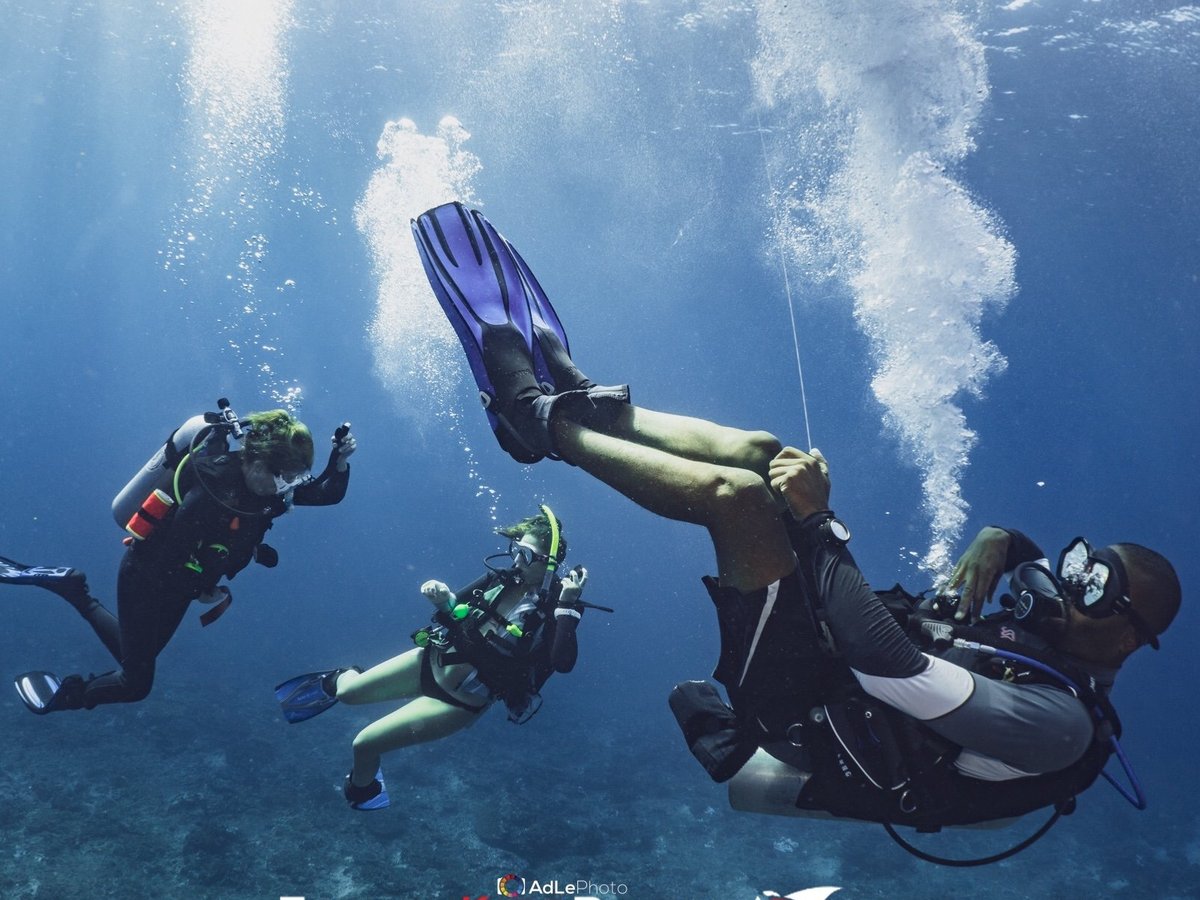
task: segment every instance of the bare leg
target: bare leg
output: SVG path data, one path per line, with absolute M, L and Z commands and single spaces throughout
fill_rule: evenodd
M 420 679 L 421 649 L 415 648 L 377 665 L 361 673 L 350 669 L 338 677 L 336 695 L 338 700 L 352 705 L 403 699 L 420 694 Z
M 355 738 L 353 744 L 354 764 L 351 776 L 351 782 L 360 788 L 370 784 L 379 768 L 382 754 L 421 743 L 441 739 L 470 725 L 478 718 L 478 713 L 456 707 L 432 698 L 420 696 L 399 709 L 367 726 Z
M 595 431 L 560 416 L 554 420 L 554 438 L 560 454 L 649 511 L 668 518 L 705 526 L 713 542 L 721 584 L 743 591 L 756 590 L 792 572 L 796 563 L 772 492 L 755 468 L 730 464 L 734 458 L 753 458 L 755 442 L 765 452 L 773 439 L 756 437 L 765 433 L 740 432 L 697 420 L 633 408 L 612 430 L 620 435 Z M 713 454 L 725 464 L 692 458 L 683 454 Z M 632 431 L 646 440 L 645 444 L 623 436 Z M 677 433 L 673 430 L 677 423 L 684 423 Z
M 750 431 L 724 426 L 702 419 L 654 411 L 634 406 L 625 406 L 611 423 L 601 429 L 604 433 L 691 460 L 750 470 L 766 481 L 768 464 L 782 448 L 777 438 L 766 431 Z

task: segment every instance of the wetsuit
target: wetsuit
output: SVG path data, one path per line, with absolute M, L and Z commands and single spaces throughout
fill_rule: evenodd
M 274 553 L 259 549 L 275 518 L 287 511 L 287 504 L 279 497 L 264 498 L 250 493 L 242 479 L 240 451 L 188 462 L 181 476 L 182 501 L 171 518 L 156 529 L 146 541 L 133 542 L 120 563 L 117 588 L 117 617 L 89 595 L 68 598 L 94 630 L 121 668 L 88 679 L 81 698 L 61 708 L 93 707 L 99 704 L 140 701 L 150 692 L 157 658 L 177 629 L 192 600 L 215 589 L 221 578 L 231 579 L 259 554 Z M 330 465 L 318 480 L 296 488 L 292 502 L 300 507 L 337 504 L 348 488 L 349 468 L 339 473 Z
M 722 626 L 722 655 L 713 677 L 725 685 L 738 718 L 759 730 L 759 743 L 781 738 L 791 723 L 806 722 L 813 707 L 858 688 L 912 718 L 961 749 L 954 764 L 958 773 L 990 782 L 1061 770 L 1078 761 L 1093 743 L 1094 721 L 1081 700 L 1057 685 L 997 681 L 968 669 L 957 656 L 971 651 L 922 652 L 866 582 L 847 549 L 823 536 L 820 524 L 832 516 L 827 511 L 787 525 L 798 560 L 797 570 L 778 582 L 746 595 L 707 581 Z M 1019 532 L 1013 532 L 1006 568 L 1044 557 L 1035 544 Z M 1005 638 L 1020 643 L 1047 646 L 1033 635 L 1018 632 L 1009 622 Z M 1102 688 L 1111 684 L 1113 672 L 1090 669 Z

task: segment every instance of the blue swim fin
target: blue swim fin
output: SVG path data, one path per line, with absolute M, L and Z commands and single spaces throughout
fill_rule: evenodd
M 343 791 L 345 798 L 352 809 L 363 811 L 373 811 L 385 809 L 390 805 L 390 799 L 383 778 L 382 768 L 380 767 L 371 783 L 364 787 L 355 786 L 352 782 L 350 773 L 345 777 Z
M 510 253 L 520 273 L 530 309 L 534 340 L 533 353 L 534 369 L 538 380 L 549 393 L 554 394 L 587 387 L 592 384 L 574 365 L 570 357 L 569 342 L 564 328 L 548 297 L 534 274 L 515 247 L 505 239 L 505 246 Z
M 508 419 L 516 397 L 544 393 L 534 372 L 534 327 L 525 279 L 512 247 L 479 212 L 454 201 L 424 212 L 411 225 L 428 280 L 443 310 L 452 325 L 465 352 L 491 426 L 501 447 L 521 463 L 535 463 L 546 455 L 528 444 Z
M 297 676 L 282 683 L 275 688 L 275 696 L 281 706 L 285 719 L 290 723 L 302 722 L 323 712 L 337 703 L 336 691 L 337 677 L 349 669 L 342 668 L 328 671 L 311 673 Z
M 571 361 L 566 333 L 545 292 L 517 250 L 478 212 L 453 201 L 425 212 L 411 224 L 427 278 L 464 349 L 491 427 L 501 447 L 520 463 L 532 463 L 546 457 L 557 458 L 550 429 L 551 411 L 560 398 L 568 396 L 582 408 L 581 416 L 599 407 L 610 413 L 628 402 L 628 386 L 599 387 L 585 377 Z

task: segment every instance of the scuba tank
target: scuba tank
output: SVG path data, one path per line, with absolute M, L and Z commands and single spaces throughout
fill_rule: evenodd
M 194 415 L 178 427 L 112 500 L 112 513 L 117 525 L 123 528 L 136 540 L 145 539 L 169 512 L 175 501 L 173 481 L 179 464 L 189 455 L 218 455 L 229 451 L 227 434 L 239 440 L 244 436 L 241 423 L 225 397 L 218 400 L 219 412 Z

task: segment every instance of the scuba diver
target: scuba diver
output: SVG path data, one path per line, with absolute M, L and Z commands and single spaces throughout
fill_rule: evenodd
M 785 448 L 773 435 L 635 407 L 625 385 L 601 386 L 585 377 L 572 360 L 566 334 L 546 295 L 519 253 L 480 213 L 451 202 L 426 212 L 413 222 L 414 237 L 433 291 L 462 343 L 497 441 L 516 461 L 527 464 L 549 457 L 577 466 L 656 515 L 705 526 L 715 549 L 718 576 L 703 579 L 717 612 L 721 651 L 713 677 L 725 687 L 729 705 L 708 682 L 685 682 L 672 691 L 671 705 L 691 750 L 716 782 L 730 781 L 730 802 L 746 811 L 841 817 L 883 823 L 896 840 L 895 824 L 927 831 L 1010 818 L 1053 805 L 1052 817 L 1032 839 L 986 860 L 956 861 L 922 855 L 934 862 L 976 864 L 1009 856 L 1038 838 L 1093 783 L 1113 753 L 1133 776 L 1116 741 L 1120 725 L 1106 697 L 1116 671 L 1135 649 L 1157 643 L 1180 607 L 1180 583 L 1168 560 L 1141 545 L 1118 544 L 1093 551 L 1081 538 L 1066 549 L 1053 572 L 1038 547 L 1018 532 L 986 528 L 961 558 L 946 589 L 962 586 L 963 600 L 871 591 L 846 546 L 851 532 L 830 510 L 828 465 L 820 452 Z M 1013 594 L 1002 613 L 976 619 L 1003 572 L 1013 569 Z M 1134 797 L 1113 781 L 1132 803 L 1145 806 L 1137 781 Z
M 14 680 L 22 701 L 34 713 L 93 708 L 101 704 L 138 702 L 150 694 L 157 658 L 175 632 L 193 599 L 213 606 L 199 617 L 202 625 L 209 625 L 231 605 L 232 594 L 220 579 L 231 579 L 253 560 L 269 568 L 278 564 L 278 553 L 263 540 L 275 519 L 295 506 L 331 505 L 340 502 L 349 486 L 349 457 L 358 447 L 347 423 L 337 429 L 327 467 L 317 478 L 310 475 L 315 449 L 310 429 L 284 409 L 254 413 L 242 421 L 222 398 L 219 412 L 194 416 L 177 429 L 113 501 L 114 518 L 129 532 L 117 580 L 117 616 L 90 595 L 85 573 L 75 568 L 30 566 L 0 557 L 0 583 L 37 585 L 64 598 L 86 619 L 119 666 L 103 675 L 60 677 L 45 671 L 28 672 Z M 229 439 L 241 440 L 241 449 L 231 449 Z
M 510 541 L 507 552 L 485 558 L 486 573 L 457 592 L 435 579 L 422 584 L 421 593 L 436 609 L 431 623 L 412 634 L 416 647 L 364 671 L 356 667 L 299 675 L 277 686 L 276 695 L 290 723 L 308 720 L 340 701 L 354 705 L 414 698 L 362 730 L 353 740 L 353 768 L 344 780 L 344 795 L 351 808 L 364 811 L 384 809 L 390 804 L 379 760 L 384 753 L 448 736 L 473 724 L 481 713 L 499 699 L 506 705 L 510 721 L 522 725 L 541 708 L 540 689 L 553 672 L 571 672 L 577 659 L 576 629 L 585 608 L 612 610 L 580 600 L 588 576 L 585 568 L 576 566 L 560 579 L 556 573 L 568 550 L 559 519 L 543 504 L 540 514 L 496 531 Z M 500 569 L 493 561 L 500 559 L 512 564 Z

